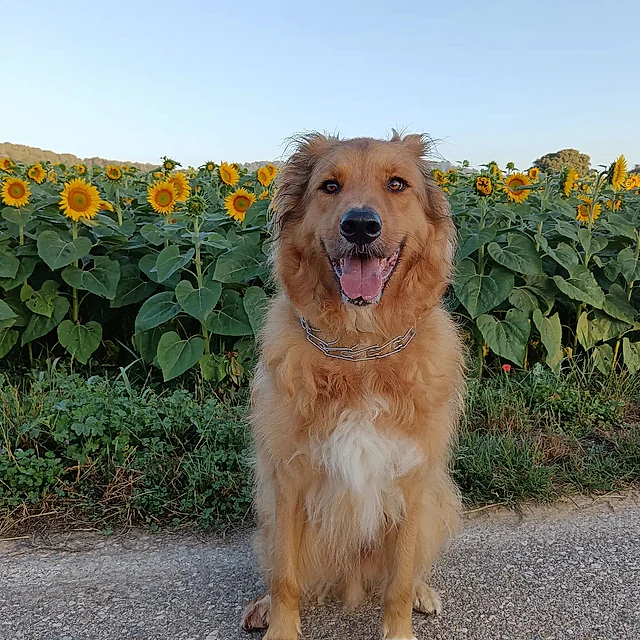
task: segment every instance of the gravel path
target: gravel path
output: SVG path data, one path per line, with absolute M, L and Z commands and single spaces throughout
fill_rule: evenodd
M 259 593 L 262 585 L 250 549 L 248 534 L 238 534 L 227 540 L 166 535 L 130 534 L 105 538 L 94 534 L 75 534 L 30 540 L 0 541 L 0 638 L 38 640 L 153 640 L 258 640 L 260 635 L 246 635 L 237 624 L 245 601 Z M 444 611 L 438 618 L 415 618 L 415 629 L 418 639 L 524 639 L 638 640 L 640 636 L 640 505 L 637 500 L 620 504 L 600 503 L 597 508 L 559 509 L 525 516 L 476 514 L 440 562 L 433 582 L 443 597 Z M 372 603 L 350 614 L 331 602 L 325 605 L 307 604 L 302 612 L 305 640 L 371 640 L 379 637 L 380 608 Z

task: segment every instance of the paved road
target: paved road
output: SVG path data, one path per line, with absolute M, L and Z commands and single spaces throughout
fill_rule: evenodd
M 261 584 L 245 533 L 226 540 L 131 534 L 104 539 L 93 533 L 43 539 L 0 542 L 0 639 L 5 640 L 154 640 L 258 640 L 261 635 L 246 635 L 237 624 L 245 601 L 260 592 Z M 435 574 L 435 585 L 443 596 L 444 610 L 439 618 L 414 618 L 418 639 L 636 640 L 640 638 L 640 505 L 624 504 L 527 516 L 522 520 L 512 515 L 487 518 L 484 513 L 467 523 L 463 533 L 442 559 Z M 373 603 L 350 615 L 333 603 L 307 605 L 302 616 L 306 640 L 371 640 L 379 637 L 380 610 Z

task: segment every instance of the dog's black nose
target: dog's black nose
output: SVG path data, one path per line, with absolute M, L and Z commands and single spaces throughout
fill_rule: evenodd
M 381 235 L 382 227 L 382 222 L 377 212 L 368 208 L 349 209 L 343 216 L 340 222 L 340 231 L 342 236 L 350 242 L 359 245 L 371 243 Z

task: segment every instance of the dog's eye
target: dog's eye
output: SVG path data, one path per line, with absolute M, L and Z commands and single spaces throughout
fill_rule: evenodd
M 321 189 L 324 193 L 331 194 L 337 194 L 340 190 L 340 184 L 335 180 L 326 180 L 321 184 Z
M 403 191 L 407 187 L 407 183 L 401 178 L 397 177 L 392 177 L 388 182 L 387 189 L 391 191 Z

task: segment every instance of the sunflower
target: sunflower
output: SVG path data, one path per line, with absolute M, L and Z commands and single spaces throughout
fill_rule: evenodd
M 13 161 L 9 158 L 5 157 L 5 158 L 0 159 L 0 170 L 2 170 L 8 173 L 12 172 L 15 165 Z
M 445 183 L 445 178 L 444 173 L 440 170 L 435 168 L 432 172 L 432 176 L 436 183 L 440 186 L 444 185 Z
M 514 173 L 507 176 L 504 181 L 503 190 L 511 201 L 515 203 L 521 203 L 530 195 L 530 189 L 525 188 L 532 184 L 530 178 L 526 175 L 522 173 Z
M 122 165 L 121 168 L 124 173 L 125 171 L 125 173 L 130 171 L 130 167 L 126 165 Z
M 196 194 L 191 194 L 187 200 L 186 205 L 186 211 L 188 215 L 195 217 L 201 216 L 205 213 L 206 209 L 207 202 L 204 196 Z
M 165 215 L 173 212 L 177 199 L 177 192 L 175 187 L 169 180 L 164 180 L 151 185 L 147 188 L 148 195 L 147 199 L 154 211 L 160 214 Z
M 268 190 L 266 189 L 262 191 L 258 197 L 259 200 L 266 200 L 270 198 L 270 195 Z
M 274 179 L 278 171 L 277 167 L 275 165 L 271 164 L 267 164 L 265 168 L 268 170 L 271 176 L 272 180 Z
M 225 198 L 225 209 L 230 217 L 240 222 L 244 220 L 247 210 L 256 200 L 255 195 L 243 188 L 240 188 L 235 191 Z
M 209 172 L 213 172 L 215 169 L 215 163 L 212 161 L 207 161 L 204 166 L 204 169 Z
M 482 196 L 490 196 L 493 190 L 493 186 L 491 178 L 487 176 L 478 176 L 475 181 L 474 186 L 476 193 Z
M 191 189 L 186 175 L 181 172 L 177 172 L 166 179 L 173 185 L 177 194 L 176 199 L 177 202 L 185 202 L 189 196 Z
M 578 173 L 574 168 L 569 168 L 566 173 L 563 185 L 563 191 L 566 197 L 570 196 L 572 191 L 576 188 L 576 182 L 578 178 Z
M 4 182 L 0 194 L 4 203 L 9 206 L 20 207 L 24 206 L 29 202 L 30 192 L 27 182 L 18 178 L 9 177 Z
M 121 197 L 121 201 L 123 205 L 128 206 L 129 206 L 132 204 L 133 200 L 133 198 L 129 197 Z
M 239 163 L 234 163 L 236 162 L 232 163 L 231 162 L 231 167 L 237 171 L 239 172 L 240 171 L 240 167 Z
M 222 162 L 219 167 L 219 172 L 220 178 L 224 184 L 231 186 L 235 186 L 239 180 L 239 173 L 238 169 L 234 166 L 226 162 Z
M 625 186 L 626 190 L 632 190 L 636 188 L 640 187 L 640 174 L 631 174 L 625 181 Z
M 456 185 L 458 181 L 458 172 L 455 168 L 451 167 L 446 173 L 445 176 L 446 182 L 447 182 L 453 185 Z
M 108 165 L 105 171 L 106 177 L 113 182 L 117 182 L 121 180 L 123 173 L 121 168 L 117 166 L 112 165 Z
M 271 182 L 272 182 L 273 178 L 270 171 L 269 171 L 266 166 L 258 169 L 257 174 L 257 179 L 260 184 L 265 187 L 268 187 Z
M 615 191 L 619 190 L 625 182 L 627 170 L 627 165 L 625 157 L 622 154 L 615 162 L 611 164 L 608 174 L 608 178 L 611 185 Z
M 75 171 L 79 174 L 77 175 L 85 175 L 86 173 L 86 168 L 83 164 L 79 164 L 74 166 Z
M 605 202 L 605 206 L 610 210 L 619 210 L 621 207 L 622 202 L 621 202 L 620 198 L 615 198 L 615 201 L 611 199 L 606 200 Z
M 105 200 L 101 200 L 99 206 L 99 210 L 102 211 L 108 211 L 113 212 L 114 210 L 114 206 L 109 202 Z
M 52 183 L 56 183 L 58 179 L 57 173 L 53 170 L 50 170 L 47 175 L 47 181 Z
M 533 167 L 528 170 L 528 174 L 529 178 L 533 181 L 538 181 L 539 179 L 539 175 L 540 171 L 538 167 Z
M 174 160 L 165 156 L 165 157 L 161 158 L 163 159 L 163 168 L 167 171 L 173 171 L 177 166 L 181 165 Z
M 592 199 L 586 196 L 580 196 L 580 198 L 585 204 L 578 204 L 576 219 L 584 224 L 589 223 L 590 217 L 590 210 L 592 203 Z M 592 219 L 595 222 L 601 213 L 602 208 L 601 204 L 597 203 L 593 206 Z
M 39 162 L 34 165 L 30 167 L 27 173 L 28 177 L 34 181 L 38 184 L 41 184 L 45 179 L 47 175 L 40 162 Z
M 493 178 L 497 181 L 501 181 L 503 178 L 503 173 L 498 164 L 494 161 L 491 161 L 488 166 L 491 174 Z
M 161 171 L 156 171 L 151 175 L 158 180 L 163 180 L 164 178 L 165 177 L 163 172 Z
M 60 202 L 59 206 L 65 216 L 75 221 L 94 218 L 97 214 L 102 200 L 96 187 L 80 178 L 76 178 L 65 184 L 60 197 Z

